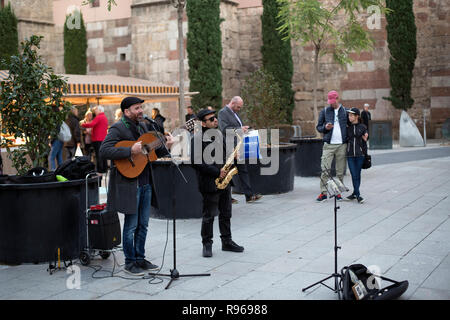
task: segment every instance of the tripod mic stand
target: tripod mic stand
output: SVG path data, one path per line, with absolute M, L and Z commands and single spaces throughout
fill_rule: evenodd
M 337 206 L 337 201 L 336 196 L 342 192 L 348 191 L 348 188 L 343 185 L 339 180 L 335 180 L 332 176 L 330 170 L 325 167 L 326 172 L 329 178 L 327 184 L 327 189 L 330 196 L 334 198 L 334 273 L 327 277 L 307 287 L 302 289 L 302 293 L 303 292 L 319 284 L 321 284 L 338 294 L 338 299 L 341 299 L 339 283 L 341 276 L 338 272 L 337 255 L 338 250 L 342 248 L 337 245 L 337 210 L 341 208 Z M 334 279 L 334 289 L 324 283 L 324 282 L 332 278 Z
M 170 274 L 148 273 L 150 275 L 157 276 L 155 275 L 163 276 L 167 276 L 171 278 L 165 289 L 169 288 L 173 281 L 181 277 L 202 276 L 210 276 L 210 273 L 200 274 L 187 274 L 181 275 L 178 271 L 176 267 L 176 208 L 175 185 L 175 175 L 173 169 L 172 178 L 172 196 L 173 230 L 173 269 L 170 269 Z M 181 176 L 187 185 L 188 182 L 182 172 L 178 165 L 178 163 L 174 160 L 163 139 L 158 133 L 158 131 L 155 127 L 154 123 L 148 119 L 149 121 L 165 149 L 171 159 L 171 166 L 175 166 Z

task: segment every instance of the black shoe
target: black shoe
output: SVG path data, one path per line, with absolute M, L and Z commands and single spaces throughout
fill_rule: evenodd
M 226 242 L 222 242 L 222 250 L 225 251 L 239 252 L 243 252 L 244 251 L 244 247 L 237 245 L 234 241 L 230 240 Z
M 238 202 L 238 200 L 233 198 L 232 199 L 232 204 L 237 204 Z
M 159 266 L 156 265 L 144 259 L 145 260 L 138 260 L 136 261 L 136 265 L 143 270 L 155 270 L 159 269 Z
M 360 196 L 358 196 L 357 199 L 358 203 L 362 204 L 364 202 L 364 198 L 363 198 Z
M 357 197 L 353 194 L 352 194 L 348 196 L 344 199 L 351 201 L 357 199 Z
M 207 243 L 203 245 L 203 257 L 212 257 L 212 245 L 211 243 Z
M 129 274 L 135 276 L 142 276 L 145 274 L 143 270 L 134 262 L 133 262 L 126 264 L 124 268 L 124 271 Z

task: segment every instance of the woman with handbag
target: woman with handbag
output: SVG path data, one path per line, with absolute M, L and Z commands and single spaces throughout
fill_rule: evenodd
M 361 171 L 367 152 L 367 142 L 368 136 L 367 127 L 361 123 L 360 112 L 359 108 L 352 108 L 347 110 L 350 124 L 347 128 L 347 135 L 348 139 L 347 146 L 347 156 L 348 166 L 352 177 L 353 189 L 353 193 L 345 199 L 349 200 L 357 200 L 359 204 L 364 202 L 364 198 L 360 196 Z

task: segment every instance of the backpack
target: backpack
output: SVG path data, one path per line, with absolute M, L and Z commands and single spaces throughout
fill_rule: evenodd
M 17 175 L 7 176 L 3 183 L 16 184 L 22 184 L 39 183 L 56 182 L 56 177 L 54 172 L 49 172 L 46 168 L 40 167 L 36 167 L 31 169 L 23 175 Z
M 389 300 L 399 298 L 407 289 L 409 284 L 408 281 L 403 281 L 399 282 L 382 276 L 372 274 L 367 268 L 367 267 L 361 264 L 355 264 L 342 268 L 341 273 L 341 288 L 343 296 L 343 300 Z M 383 288 L 376 285 L 377 279 L 384 280 L 394 284 Z
M 61 125 L 60 130 L 57 137 L 58 137 L 59 140 L 63 142 L 67 142 L 71 140 L 72 138 L 71 132 L 69 127 L 66 122 L 63 121 Z
M 60 175 L 68 179 L 68 180 L 72 180 L 85 179 L 88 173 L 95 172 L 95 164 L 90 161 L 89 157 L 85 156 L 75 157 L 73 159 L 69 159 L 65 161 L 60 165 L 58 167 L 55 171 L 55 175 Z

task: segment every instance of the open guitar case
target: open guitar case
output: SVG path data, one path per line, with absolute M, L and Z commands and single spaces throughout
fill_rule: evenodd
M 350 271 L 352 271 L 356 276 L 365 286 L 367 293 L 361 300 L 391 300 L 396 299 L 402 295 L 408 288 L 409 284 L 407 280 L 399 282 L 385 277 L 372 274 L 363 264 L 354 264 L 341 269 L 341 287 L 343 300 L 357 300 L 352 288 L 354 284 L 351 278 Z M 372 281 L 369 277 L 376 277 L 393 284 L 382 288 L 368 288 L 367 283 Z

